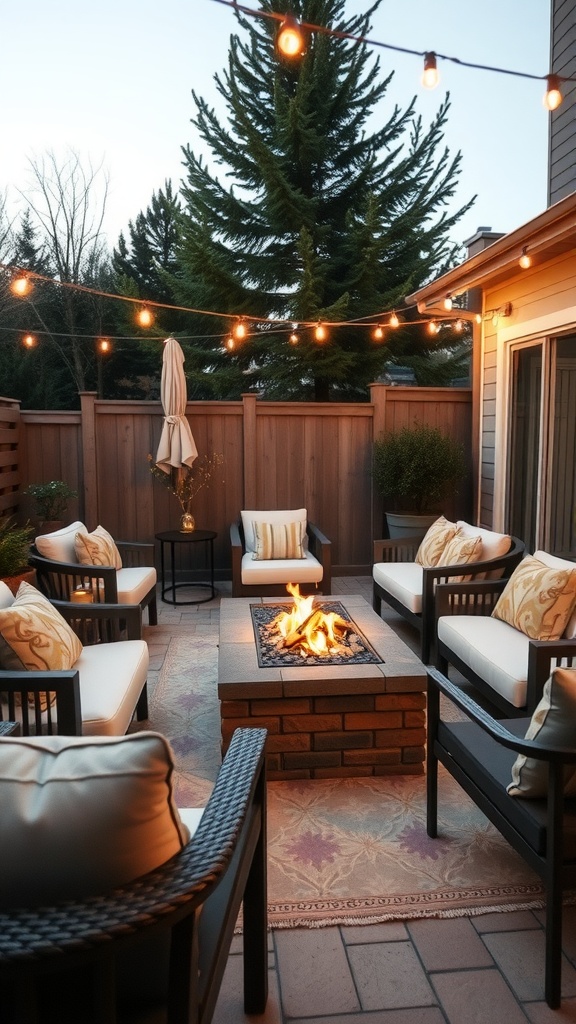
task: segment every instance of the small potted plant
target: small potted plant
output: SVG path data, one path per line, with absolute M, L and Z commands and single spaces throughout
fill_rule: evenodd
M 382 497 L 390 502 L 391 511 L 385 512 L 390 538 L 420 532 L 422 536 L 431 524 L 442 513 L 441 502 L 446 495 L 450 486 L 455 489 L 464 476 L 466 471 L 463 445 L 433 427 L 422 424 L 381 435 L 374 443 L 373 456 L 373 474 L 375 488 Z
M 33 528 L 28 524 L 21 526 L 17 524 L 13 518 L 6 518 L 0 521 L 0 578 L 15 594 L 22 579 L 32 583 L 35 577 L 35 571 L 29 566 L 29 554 Z
M 28 495 L 32 498 L 34 513 L 39 522 L 39 526 L 45 533 L 63 527 L 68 508 L 68 500 L 77 497 L 77 491 L 73 490 L 64 482 L 60 480 L 53 480 L 47 483 L 31 484 L 22 493 Z

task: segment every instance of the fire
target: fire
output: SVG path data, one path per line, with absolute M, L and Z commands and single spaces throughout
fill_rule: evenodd
M 314 595 L 306 597 L 300 595 L 299 586 L 288 583 L 286 588 L 295 600 L 290 612 L 282 612 L 276 617 L 275 624 L 284 641 L 284 646 L 290 648 L 300 646 L 304 654 L 308 652 L 317 655 L 329 655 L 334 647 L 339 647 L 350 626 L 341 616 L 334 612 L 324 612 L 319 609 L 314 610 Z

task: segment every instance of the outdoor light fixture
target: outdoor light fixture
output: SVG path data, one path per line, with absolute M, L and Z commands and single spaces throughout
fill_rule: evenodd
M 22 343 L 26 348 L 31 349 L 37 346 L 37 339 L 34 335 L 30 334 L 26 334 L 22 339 Z
M 230 336 L 224 340 L 224 347 L 229 351 L 233 351 L 235 348 L 235 342 L 234 337 Z
M 297 345 L 299 341 L 299 337 L 297 331 L 292 331 L 289 337 L 290 344 L 295 345 Z
M 139 325 L 143 327 L 149 327 L 152 325 L 154 317 L 150 309 L 146 305 L 138 311 L 136 318 Z
M 560 77 L 554 74 L 546 75 L 547 88 L 543 98 L 543 103 L 546 109 L 553 111 L 559 107 L 563 99 L 562 93 L 560 87 Z
M 372 335 L 375 341 L 379 341 L 383 339 L 384 335 L 384 331 L 382 325 L 377 325 L 374 329 Z
M 112 351 L 112 345 L 110 340 L 106 338 L 99 338 L 97 344 L 97 349 L 99 353 L 103 355 L 108 354 Z
M 243 341 L 247 336 L 247 328 L 244 320 L 241 318 L 237 320 L 237 321 L 232 329 L 232 334 L 233 338 L 237 341 Z
M 396 313 L 394 312 L 390 315 L 389 322 L 389 326 L 394 329 L 398 327 L 400 322 L 398 317 Z
M 424 56 L 424 68 L 421 80 L 423 87 L 429 89 L 433 89 L 439 84 L 439 74 L 437 68 L 436 54 L 433 52 L 427 52 Z
M 443 302 L 444 310 L 448 311 L 452 310 L 453 304 L 453 302 L 451 294 L 447 294 Z
M 29 293 L 32 288 L 32 284 L 27 274 L 17 274 L 12 280 L 10 284 L 10 289 L 15 296 L 23 297 Z
M 286 15 L 280 26 L 276 36 L 275 45 L 277 53 L 281 56 L 291 58 L 299 56 L 303 54 L 305 47 L 305 43 L 303 31 L 300 23 L 296 18 L 291 15 Z
M 315 340 L 319 342 L 323 342 L 327 339 L 328 335 L 325 325 L 321 323 L 318 323 L 315 329 L 314 334 Z
M 527 251 L 527 247 L 524 245 L 521 255 L 519 259 L 519 266 L 523 269 L 527 269 L 531 266 L 532 260 L 530 256 Z
M 440 328 L 438 324 L 434 321 L 430 321 L 428 325 L 428 332 L 433 335 L 439 333 Z

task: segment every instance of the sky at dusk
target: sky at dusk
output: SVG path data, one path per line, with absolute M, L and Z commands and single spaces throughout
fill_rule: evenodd
M 0 191 L 6 191 L 11 215 L 23 207 L 18 192 L 30 182 L 29 162 L 53 150 L 58 159 L 70 147 L 95 168 L 102 164 L 110 178 L 105 228 L 110 247 L 168 178 L 177 187 L 183 175 L 181 146 L 202 150 L 190 120 L 194 112 L 192 88 L 224 112 L 223 100 L 216 92 L 212 77 L 226 65 L 230 35 L 237 30 L 233 10 L 211 0 L 138 0 L 101 0 L 96 4 L 78 4 L 77 0 L 29 0 L 24 4 L 11 4 L 3 16 L 4 53 L 0 68 L 2 111 L 0 142 Z M 403 108 L 417 94 L 417 111 L 428 124 L 448 90 L 452 104 L 445 140 L 451 152 L 463 151 L 463 168 L 455 203 L 458 207 L 478 193 L 474 207 L 456 227 L 452 240 L 460 242 L 474 234 L 479 224 L 508 233 L 546 208 L 547 186 L 548 115 L 542 104 L 544 82 L 467 68 L 438 59 L 441 82 L 434 92 L 421 89 L 422 58 L 374 47 L 383 76 L 394 70 L 393 83 L 371 123 L 374 129 L 387 121 L 396 103 Z M 461 60 L 544 76 L 549 69 L 549 0 L 384 0 L 373 18 L 371 40 L 420 51 L 432 50 Z M 361 0 L 348 0 L 346 10 L 350 15 L 368 8 Z M 246 6 L 258 9 L 258 0 L 243 0 Z

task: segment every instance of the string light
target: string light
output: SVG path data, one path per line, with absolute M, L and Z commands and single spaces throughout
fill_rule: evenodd
M 393 311 L 389 319 L 389 328 L 396 329 L 399 325 L 400 321 L 395 311 Z
M 297 331 L 292 331 L 289 337 L 289 341 L 291 345 L 297 345 L 299 341 L 299 337 Z
M 227 351 L 232 351 L 235 349 L 236 345 L 234 338 L 231 335 L 224 340 L 224 346 Z
M 37 346 L 37 339 L 34 335 L 30 334 L 26 334 L 22 339 L 22 343 L 27 349 L 31 349 Z
M 384 337 L 384 330 L 381 325 L 377 325 L 374 329 L 372 333 L 373 339 L 377 341 L 381 341 Z
M 300 56 L 304 53 L 305 47 L 304 37 L 301 24 L 297 19 L 290 15 L 286 15 L 280 26 L 276 38 L 275 44 L 277 52 L 282 56 L 290 58 Z
M 432 89 L 436 88 L 439 83 L 439 74 L 437 68 L 436 54 L 433 52 L 427 52 L 424 57 L 424 68 L 421 79 L 421 83 L 424 88 Z
M 447 294 L 443 302 L 444 309 L 447 311 L 451 311 L 453 306 L 453 302 L 451 294 Z
M 521 255 L 519 259 L 519 266 L 523 269 L 527 269 L 532 265 L 532 260 L 530 256 L 527 251 L 527 247 L 524 245 Z
M 27 274 L 19 273 L 12 280 L 10 284 L 10 289 L 15 296 L 22 297 L 26 296 L 32 289 L 32 284 Z
M 245 321 L 241 318 L 239 318 L 232 329 L 232 334 L 233 338 L 237 341 L 243 341 L 247 336 L 247 329 Z
M 546 76 L 547 87 L 543 99 L 543 103 L 546 109 L 550 111 L 556 110 L 562 102 L 563 98 L 560 86 L 560 76 L 553 74 Z
M 438 324 L 434 321 L 433 320 L 429 322 L 428 327 L 428 332 L 433 335 L 439 333 L 440 328 Z
M 97 342 L 97 350 L 101 355 L 109 354 L 112 350 L 112 345 L 110 339 L 106 338 L 99 338 Z
M 327 330 L 324 324 L 318 323 L 315 328 L 314 333 L 315 340 L 318 342 L 323 342 L 327 340 L 328 334 Z
M 143 327 L 149 327 L 153 324 L 154 316 L 148 306 L 144 306 L 137 312 L 136 319 L 139 325 Z

